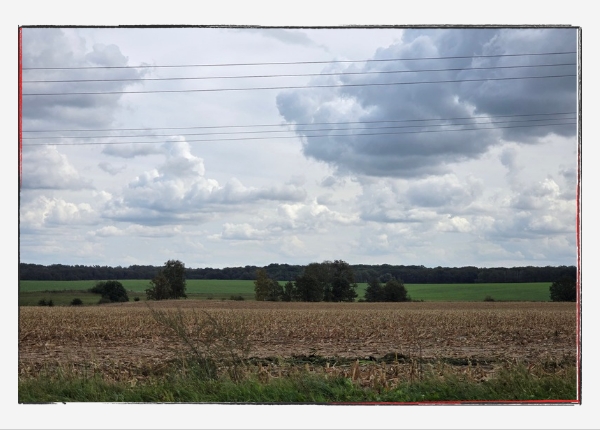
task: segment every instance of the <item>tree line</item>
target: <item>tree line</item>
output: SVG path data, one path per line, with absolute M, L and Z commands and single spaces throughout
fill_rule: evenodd
M 260 301 L 291 301 L 318 302 L 322 301 L 331 302 L 353 302 L 357 297 L 357 285 L 353 267 L 343 260 L 326 261 L 320 263 L 314 262 L 306 266 L 300 275 L 282 285 L 277 280 L 270 277 L 266 268 L 257 269 L 255 283 L 255 300 Z M 365 301 L 410 301 L 402 281 L 394 278 L 390 279 L 382 286 L 378 277 L 374 276 L 369 282 L 365 297 Z
M 370 265 L 350 265 L 354 273 L 355 282 L 360 283 L 367 282 L 377 277 L 381 283 L 385 283 L 392 279 L 400 279 L 409 284 L 495 283 L 534 282 L 552 282 L 563 277 L 576 278 L 576 266 L 553 266 L 537 267 L 533 266 L 505 268 L 478 268 L 473 266 L 459 267 L 436 267 L 393 265 Z M 152 279 L 162 267 L 146 265 L 134 265 L 127 267 L 94 266 L 53 264 L 46 265 L 19 263 L 19 279 L 24 280 L 53 280 L 57 281 L 80 280 L 113 280 L 136 279 Z M 253 266 L 218 268 L 185 268 L 185 278 L 192 279 L 256 280 L 257 269 L 264 269 L 270 278 L 280 281 L 294 280 L 301 275 L 309 265 L 270 264 L 264 267 Z

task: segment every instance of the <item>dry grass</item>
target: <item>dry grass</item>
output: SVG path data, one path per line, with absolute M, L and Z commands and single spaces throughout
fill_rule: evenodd
M 167 311 L 181 309 L 184 319 L 190 326 L 199 313 L 208 316 L 221 327 L 241 327 L 247 335 L 251 350 L 245 352 L 259 378 L 267 379 L 304 371 L 347 377 L 374 388 L 394 386 L 398 381 L 419 378 L 425 373 L 443 375 L 452 367 L 453 373 L 477 380 L 486 379 L 501 367 L 525 363 L 531 372 L 557 372 L 565 361 L 572 362 L 576 352 L 576 309 L 574 303 L 349 303 L 345 304 L 208 301 L 183 300 L 152 303 L 156 310 Z M 93 307 L 21 307 L 19 324 L 19 369 L 21 377 L 33 377 L 44 370 L 60 368 L 73 373 L 98 372 L 109 379 L 136 381 L 149 375 L 160 373 L 171 360 L 181 359 L 186 347 L 154 318 L 151 311 L 144 303 L 128 303 Z

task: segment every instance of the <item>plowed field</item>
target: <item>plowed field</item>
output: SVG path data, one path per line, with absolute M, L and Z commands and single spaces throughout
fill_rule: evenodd
M 513 361 L 528 363 L 559 361 L 576 355 L 576 308 L 574 303 L 402 303 L 388 304 L 350 303 L 346 304 L 209 301 L 182 300 L 152 303 L 155 309 L 168 310 L 182 309 L 184 315 L 202 315 L 206 312 L 224 324 L 241 327 L 248 331 L 251 348 L 250 358 L 285 358 L 303 356 L 377 360 L 385 356 L 418 357 L 422 360 L 440 359 L 456 363 L 467 360 L 476 363 L 495 363 Z M 32 376 L 42 369 L 57 366 L 91 366 L 117 376 L 121 373 L 129 377 L 158 369 L 186 348 L 154 319 L 148 307 L 141 302 L 91 307 L 24 307 L 20 309 L 19 358 L 20 374 Z

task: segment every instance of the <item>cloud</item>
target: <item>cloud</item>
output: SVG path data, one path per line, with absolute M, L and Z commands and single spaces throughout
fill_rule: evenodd
M 158 144 L 119 144 L 117 145 L 104 145 L 102 152 L 104 154 L 116 157 L 125 158 L 129 159 L 140 156 L 146 156 L 150 155 L 159 154 L 162 152 Z
M 51 189 L 80 190 L 93 188 L 91 181 L 82 177 L 74 166 L 69 161 L 66 155 L 59 153 L 58 149 L 54 146 L 41 146 L 39 147 L 24 147 L 22 154 L 22 188 L 26 190 L 29 189 Z
M 230 240 L 261 240 L 265 239 L 268 234 L 267 232 L 259 230 L 253 227 L 246 223 L 240 224 L 225 223 L 223 226 L 223 230 L 219 238 Z
M 346 85 L 334 88 L 312 88 L 282 91 L 276 98 L 280 114 L 291 124 L 321 122 L 337 123 L 360 122 L 364 124 L 330 125 L 338 130 L 311 132 L 311 127 L 296 126 L 296 133 L 302 141 L 304 155 L 331 165 L 340 176 L 351 173 L 373 176 L 407 178 L 447 174 L 450 164 L 479 158 L 493 146 L 507 140 L 533 144 L 551 133 L 574 137 L 575 126 L 540 126 L 549 122 L 538 122 L 490 124 L 486 119 L 496 115 L 525 115 L 555 112 L 574 112 L 576 108 L 576 78 L 512 80 L 411 85 L 359 86 L 375 82 L 379 83 L 477 79 L 552 74 L 575 74 L 576 66 L 555 67 L 551 72 L 504 69 L 472 71 L 448 70 L 467 67 L 507 66 L 510 59 L 513 65 L 528 65 L 545 60 L 533 57 L 498 57 L 486 60 L 454 58 L 442 61 L 368 62 L 362 65 L 329 66 L 345 72 L 376 72 L 376 75 L 356 75 L 324 76 L 313 79 L 312 84 L 319 85 L 331 84 Z M 402 41 L 376 51 L 373 59 L 498 55 L 535 52 L 576 51 L 576 29 L 505 29 L 440 30 L 404 30 Z M 396 74 L 383 72 L 424 70 L 422 69 L 447 69 L 443 71 Z M 557 62 L 574 61 L 575 55 L 557 59 Z M 522 125 L 535 126 L 531 127 L 503 128 Z M 524 119 L 541 119 L 535 116 Z
M 113 176 L 118 174 L 126 170 L 127 166 L 126 165 L 118 166 L 114 166 L 111 164 L 107 162 L 101 162 L 97 164 L 99 168 Z
M 56 69 L 30 70 L 25 69 L 39 67 L 76 68 L 94 66 L 128 66 L 128 60 L 115 45 L 95 44 L 90 51 L 86 46 L 85 40 L 72 34 L 67 35 L 61 28 L 24 28 L 22 37 L 23 53 L 24 81 L 35 80 L 46 81 L 41 83 L 23 83 L 23 122 L 24 130 L 46 129 L 89 129 L 106 127 L 114 121 L 115 108 L 119 105 L 122 94 L 105 94 L 100 96 L 88 94 L 49 96 L 29 96 L 25 94 L 63 94 L 75 92 L 98 92 L 123 91 L 126 87 L 131 86 L 132 82 L 106 81 L 106 79 L 132 79 L 142 77 L 144 73 L 136 69 L 94 69 L 88 76 L 105 81 L 89 82 L 48 82 L 53 81 L 79 79 L 73 70 Z
M 351 225 L 356 224 L 359 220 L 358 216 L 352 213 L 346 214 L 332 210 L 323 204 L 318 203 L 314 198 L 310 203 L 292 203 L 279 205 L 277 211 L 278 217 L 268 227 L 274 231 L 292 231 L 315 232 L 326 232 L 329 227 L 333 225 Z
M 137 224 L 133 224 L 121 229 L 113 225 L 109 226 L 105 226 L 90 233 L 91 236 L 104 237 L 138 236 L 145 237 L 161 238 L 178 236 L 182 231 L 180 226 L 171 226 L 151 227 Z
M 254 33 L 264 37 L 273 39 L 287 45 L 297 45 L 309 47 L 317 47 L 328 51 L 328 49 L 325 45 L 318 44 L 314 41 L 304 32 L 297 30 L 291 30 L 279 28 L 245 28 L 242 30 L 236 30 L 246 33 Z
M 47 227 L 74 226 L 75 225 L 92 225 L 98 223 L 98 218 L 96 213 L 89 204 L 85 203 L 77 204 L 69 202 L 59 198 L 49 198 L 44 196 L 40 196 L 22 205 L 20 213 L 20 221 L 22 229 L 41 229 Z
M 216 180 L 205 177 L 204 160 L 191 153 L 189 144 L 183 140 L 166 143 L 160 147 L 165 161 L 156 168 L 142 172 L 129 182 L 121 197 L 114 199 L 108 206 L 104 216 L 115 220 L 130 221 L 137 219 L 143 224 L 196 221 L 201 222 L 214 218 L 218 213 L 238 211 L 241 206 L 249 208 L 264 201 L 280 201 L 296 202 L 306 199 L 306 192 L 303 188 L 290 184 L 259 188 L 246 186 L 234 177 L 222 185 Z
M 409 204 L 421 207 L 440 207 L 451 206 L 463 208 L 473 202 L 476 197 L 481 194 L 483 188 L 481 182 L 469 177 L 468 183 L 461 184 L 455 175 L 447 175 L 442 177 L 436 177 L 420 180 L 410 185 L 406 194 Z

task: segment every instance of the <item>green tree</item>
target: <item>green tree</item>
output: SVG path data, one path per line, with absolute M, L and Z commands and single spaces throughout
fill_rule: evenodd
M 284 285 L 283 290 L 282 301 L 290 302 L 298 299 L 297 294 L 296 288 L 295 284 L 291 281 L 289 281 Z
M 161 270 L 150 282 L 150 287 L 145 290 L 148 300 L 166 300 L 170 298 L 170 285 L 167 278 Z
M 255 294 L 255 300 L 262 301 L 266 300 L 269 295 L 271 287 L 271 280 L 268 275 L 265 269 L 258 269 L 256 272 L 256 279 L 254 282 L 255 288 L 254 286 Z
M 299 300 L 309 302 L 317 302 L 331 299 L 331 291 L 329 271 L 329 262 L 326 261 L 322 263 L 311 263 L 306 266 L 302 274 L 296 278 L 296 288 Z
M 150 282 L 150 287 L 146 290 L 147 298 L 150 300 L 159 300 L 185 298 L 187 297 L 186 292 L 185 267 L 183 263 L 177 260 L 169 260 Z
M 271 279 L 269 279 L 269 290 L 268 294 L 266 298 L 267 301 L 279 301 L 283 299 L 284 293 L 283 287 L 275 280 Z
M 338 301 L 353 302 L 357 296 L 356 290 L 357 286 L 353 270 L 349 264 L 341 260 L 336 260 L 332 263 L 328 263 L 330 270 L 329 269 L 330 281 L 331 301 L 340 302 Z
M 111 302 L 125 302 L 129 301 L 129 299 L 126 291 L 122 284 L 118 281 L 111 280 L 107 281 L 102 281 L 98 283 L 89 291 L 96 294 L 100 294 L 102 298 L 107 300 Z
M 185 267 L 183 263 L 178 260 L 168 260 L 165 264 L 162 270 L 163 274 L 167 279 L 169 283 L 170 287 L 170 298 L 181 298 L 179 297 L 188 298 L 185 292 L 186 288 L 185 271 Z
M 568 277 L 564 277 L 552 283 L 550 287 L 550 297 L 552 301 L 568 301 L 575 302 L 577 297 L 576 284 L 575 279 Z
M 403 283 L 401 280 L 391 279 L 385 285 L 383 289 L 383 294 L 385 302 L 403 302 L 408 300 L 407 292 Z
M 368 302 L 380 302 L 385 300 L 384 295 L 384 290 L 377 276 L 374 276 L 369 279 L 368 284 L 365 293 L 365 300 Z

